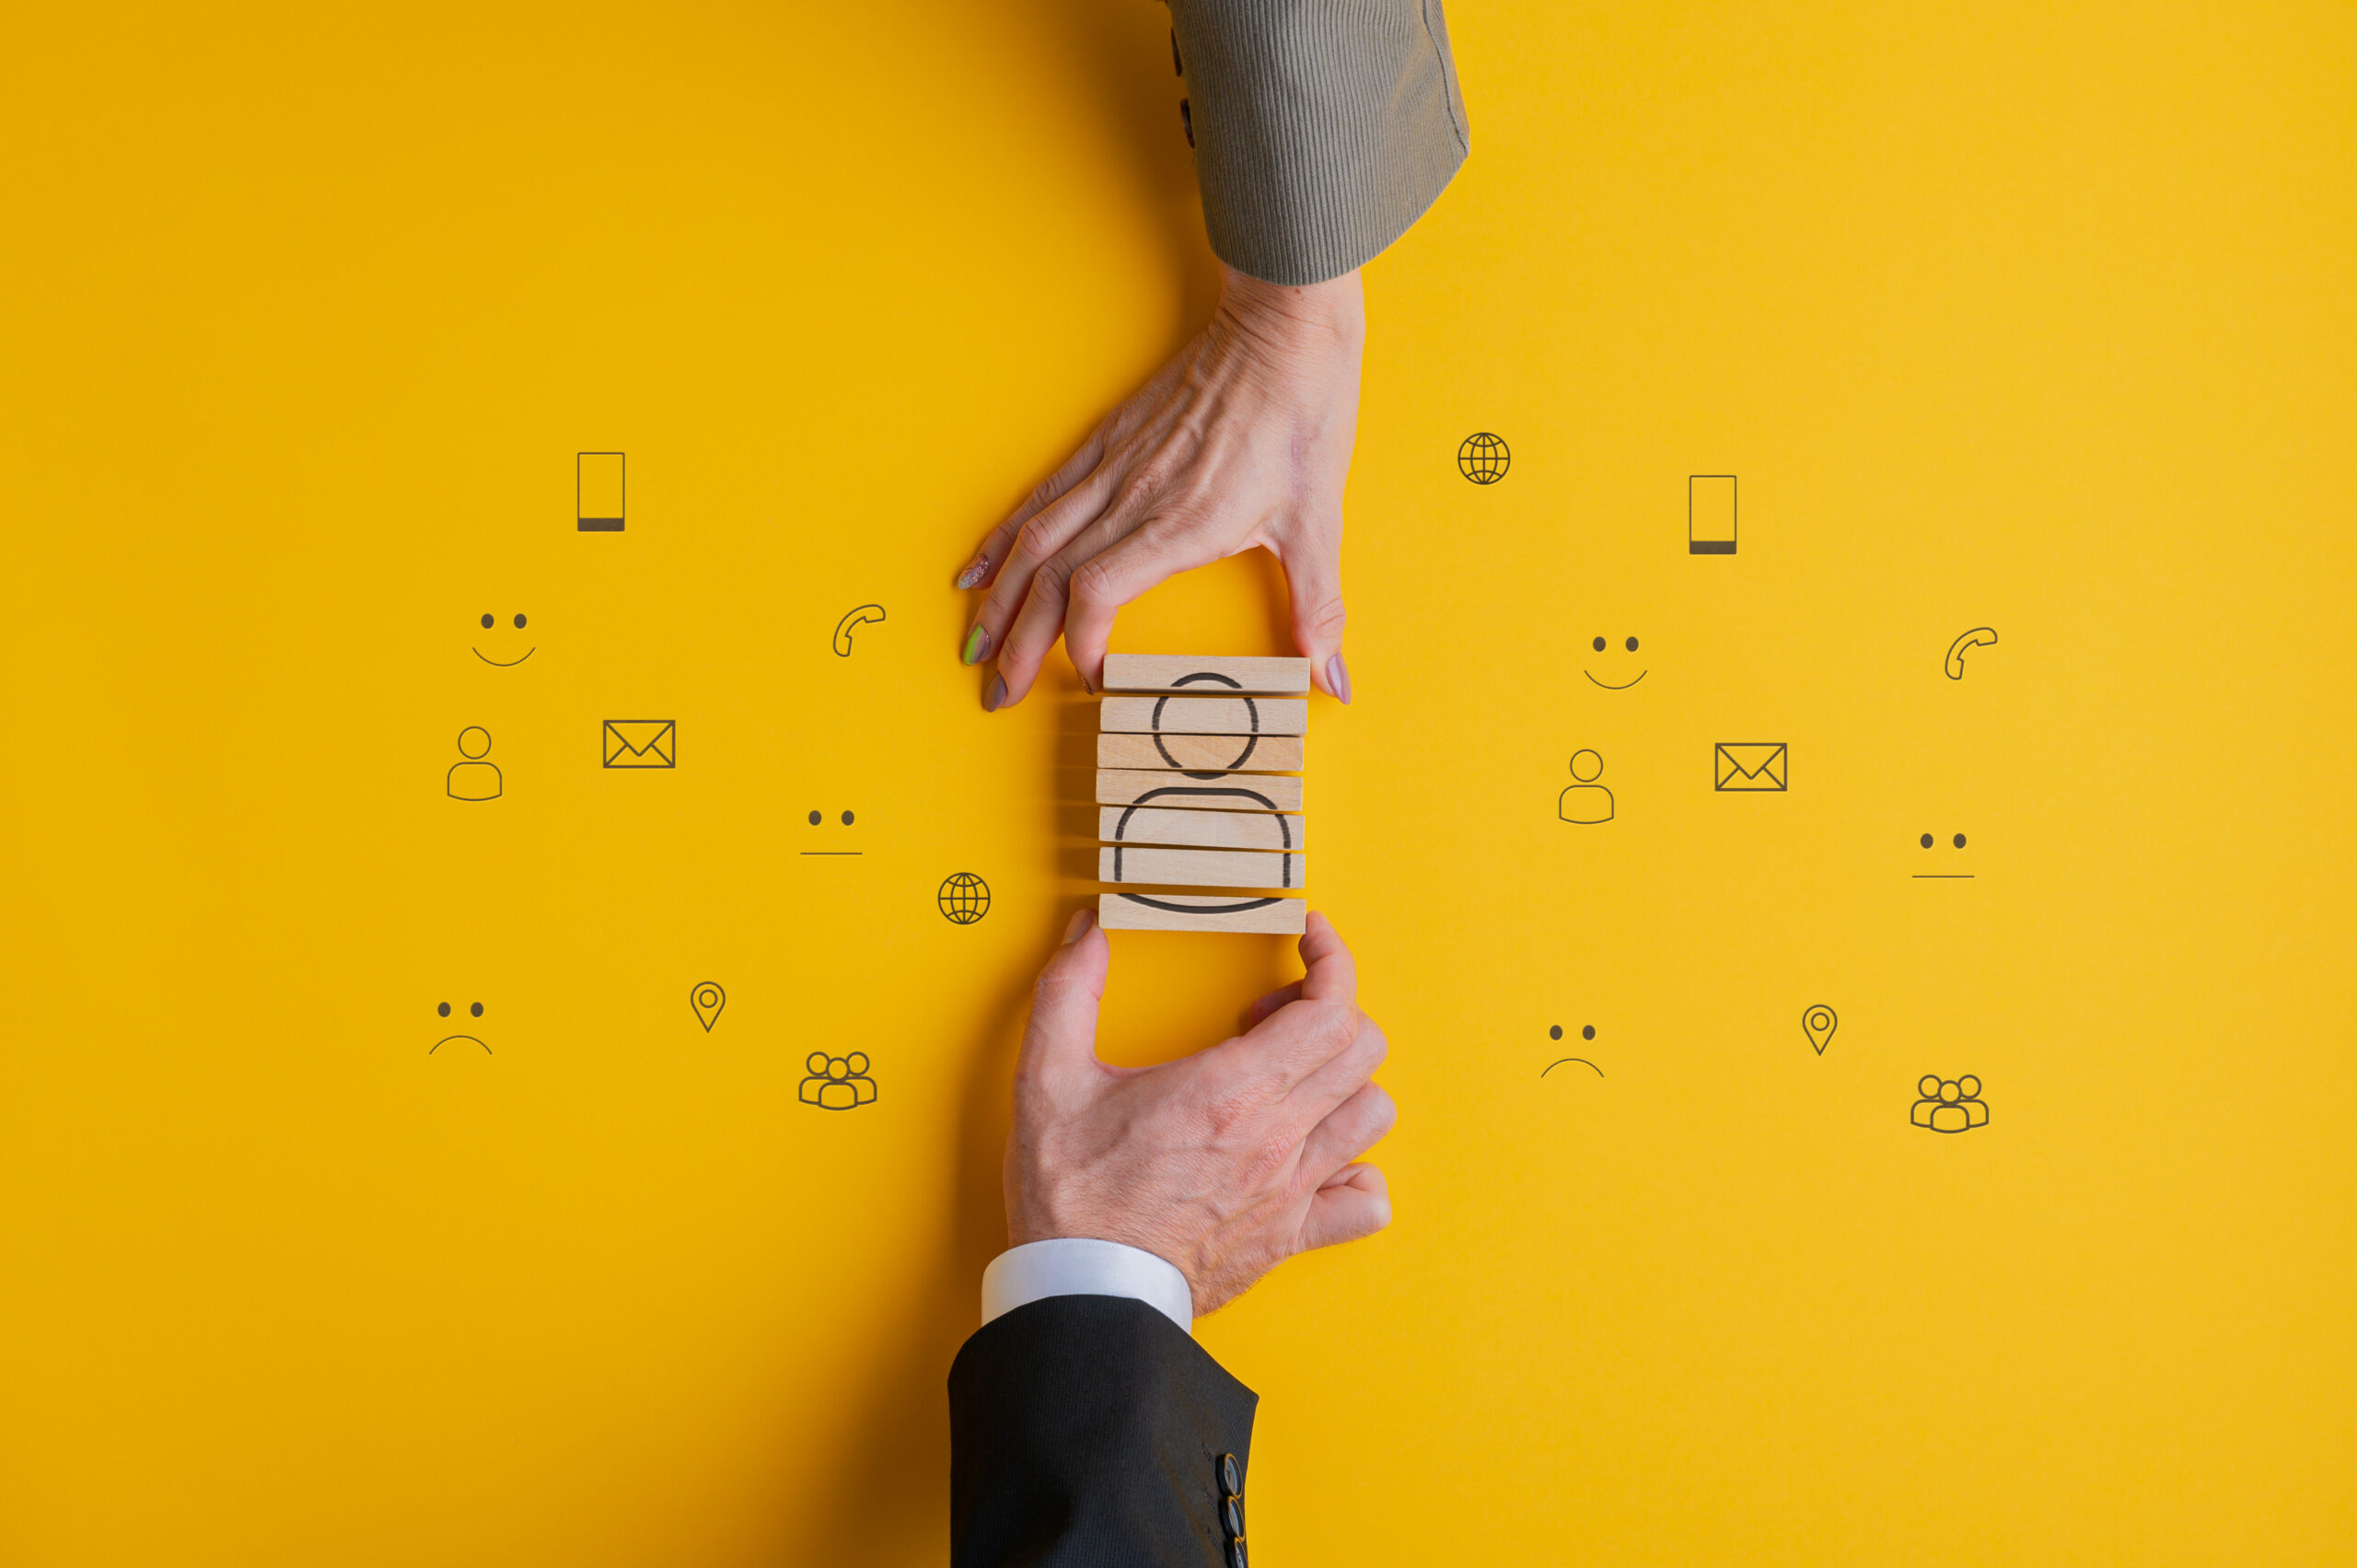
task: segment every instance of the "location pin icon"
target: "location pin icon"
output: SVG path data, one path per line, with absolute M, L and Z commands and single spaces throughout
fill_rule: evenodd
M 1838 1018 L 1833 1009 L 1823 1005 L 1815 1005 L 1805 1010 L 1802 1021 L 1805 1031 L 1817 1053 L 1821 1056 L 1838 1027 Z
M 691 1005 L 705 1031 L 709 1033 L 726 1005 L 725 992 L 717 983 L 702 982 L 695 986 L 691 993 Z

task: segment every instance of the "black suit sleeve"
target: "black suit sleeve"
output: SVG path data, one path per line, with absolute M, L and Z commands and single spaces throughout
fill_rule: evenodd
M 952 1568 L 1058 1568 L 1134 1563 L 1160 1568 L 1223 1568 L 1228 1560 L 1222 1508 L 1221 1457 L 1246 1465 L 1257 1399 L 1174 1323 L 1143 1301 L 1101 1295 L 1061 1295 L 1028 1304 L 984 1325 L 963 1345 L 950 1371 Z

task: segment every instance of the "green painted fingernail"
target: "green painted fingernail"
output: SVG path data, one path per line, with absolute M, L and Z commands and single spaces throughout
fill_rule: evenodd
M 990 643 L 989 633 L 985 628 L 978 624 L 970 631 L 962 654 L 962 662 L 970 667 L 986 655 Z

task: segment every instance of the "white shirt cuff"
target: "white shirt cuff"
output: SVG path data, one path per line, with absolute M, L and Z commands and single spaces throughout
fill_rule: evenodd
M 981 1316 L 983 1323 L 1034 1301 L 1060 1295 L 1098 1295 L 1138 1299 L 1163 1313 L 1186 1332 L 1191 1333 L 1191 1291 L 1181 1270 L 1155 1254 L 1123 1244 L 1091 1238 L 1057 1238 L 1020 1245 L 1001 1254 L 986 1268 L 981 1286 Z

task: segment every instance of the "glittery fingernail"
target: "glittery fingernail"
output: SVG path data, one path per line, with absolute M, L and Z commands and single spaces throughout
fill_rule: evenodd
M 983 700 L 983 705 L 986 712 L 995 712 L 1006 699 L 1007 690 L 1004 676 L 994 676 L 993 680 Z
M 962 662 L 968 666 L 971 666 L 986 656 L 990 646 L 990 635 L 983 626 L 977 624 L 970 631 L 962 654 Z
M 989 563 L 986 555 L 978 555 L 970 565 L 959 574 L 956 581 L 956 587 L 961 590 L 970 589 L 979 585 L 987 573 Z

